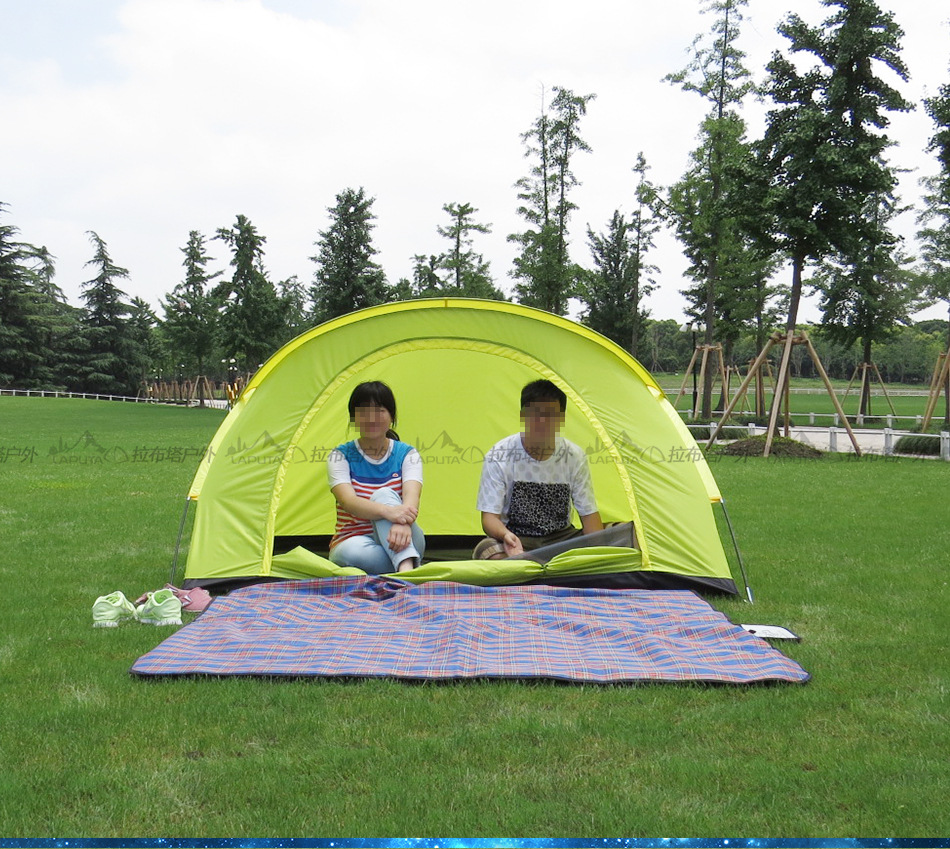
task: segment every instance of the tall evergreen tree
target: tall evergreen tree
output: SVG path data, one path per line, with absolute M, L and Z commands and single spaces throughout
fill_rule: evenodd
M 310 316 L 312 311 L 308 307 L 308 299 L 307 287 L 299 281 L 295 274 L 289 278 L 278 283 L 278 295 L 284 320 L 285 327 L 284 342 L 291 340 L 312 326 Z
M 586 307 L 582 314 L 583 322 L 632 352 L 633 329 L 645 318 L 645 311 L 641 312 L 638 300 L 634 303 L 638 269 L 630 241 L 630 224 L 617 209 L 603 233 L 596 233 L 588 226 L 587 235 L 594 268 L 583 274 L 579 294 Z
M 949 307 L 943 351 L 950 351 L 950 84 L 943 84 L 936 96 L 926 99 L 923 104 L 935 127 L 935 131 L 926 148 L 936 155 L 939 165 L 938 173 L 923 180 L 926 191 L 923 208 L 917 218 L 921 228 L 917 234 L 921 245 L 923 295 L 932 303 L 942 301 Z M 945 409 L 944 427 L 950 430 L 950 400 Z M 945 386 L 946 397 L 950 399 L 950 377 Z
M 136 346 L 128 321 L 130 306 L 124 300 L 126 293 L 118 288 L 117 281 L 128 279 L 129 271 L 113 262 L 106 244 L 96 232 L 89 230 L 88 235 L 94 249 L 94 257 L 85 265 L 93 267 L 96 275 L 82 285 L 82 299 L 85 305 L 82 316 L 77 375 L 83 391 L 107 394 L 136 394 L 139 378 L 136 365 Z
M 163 326 L 164 332 L 173 350 L 173 355 L 177 362 L 183 363 L 188 372 L 197 375 L 207 375 L 215 357 L 218 316 L 218 305 L 209 288 L 214 280 L 222 275 L 221 271 L 209 272 L 207 267 L 212 258 L 207 253 L 205 237 L 200 231 L 194 230 L 189 233 L 188 242 L 181 250 L 184 255 L 183 265 L 185 270 L 184 280 L 175 286 L 162 303 L 165 319 Z
M 446 274 L 443 286 L 443 293 L 459 296 L 503 300 L 504 294 L 494 286 L 487 261 L 472 249 L 473 233 L 491 233 L 491 225 L 475 222 L 475 214 L 478 210 L 468 203 L 449 203 L 442 206 L 443 210 L 451 219 L 449 226 L 437 226 L 437 233 L 450 241 L 450 248 L 439 257 L 438 265 Z
M 29 272 L 36 298 L 37 317 L 32 324 L 36 332 L 35 350 L 42 353 L 44 359 L 40 376 L 34 384 L 38 388 L 63 390 L 68 385 L 76 385 L 78 364 L 76 340 L 80 337 L 80 324 L 81 310 L 69 304 L 62 290 L 55 282 L 55 259 L 45 245 L 37 248 L 29 245 Z
M 66 299 L 60 287 L 54 282 L 55 274 L 55 259 L 48 250 L 46 246 L 35 248 L 30 245 L 30 270 L 34 283 L 35 288 L 42 294 L 59 303 L 65 303 Z
M 701 128 L 699 148 L 692 154 L 689 170 L 671 189 L 665 210 L 690 262 L 689 274 L 696 284 L 683 292 L 691 306 L 690 312 L 704 327 L 704 345 L 711 346 L 717 338 L 717 320 L 728 320 L 731 324 L 721 336 L 733 341 L 744 321 L 752 320 L 750 304 L 740 293 L 747 292 L 751 282 L 747 251 L 751 249 L 749 234 L 743 232 L 738 208 L 744 188 L 737 175 L 737 165 L 746 154 L 745 123 L 737 113 L 744 99 L 754 88 L 744 62 L 745 54 L 736 46 L 747 0 L 707 0 L 701 12 L 716 16 L 710 32 L 694 39 L 692 60 L 685 70 L 667 76 L 667 80 L 701 96 L 710 106 Z M 702 418 L 711 418 L 713 370 L 706 373 L 702 396 Z M 723 311 L 728 303 L 732 311 Z
M 442 261 L 442 255 L 427 255 L 418 254 L 413 257 L 413 270 L 410 285 L 411 293 L 410 297 L 434 297 L 443 294 L 444 283 L 439 274 Z
M 389 302 L 391 295 L 383 270 L 373 259 L 377 252 L 372 240 L 375 216 L 371 210 L 375 199 L 367 196 L 364 188 L 355 189 L 349 188 L 336 195 L 336 204 L 329 209 L 331 223 L 327 230 L 320 232 L 320 238 L 316 243 L 320 252 L 311 258 L 317 265 L 311 295 L 314 307 L 314 319 L 319 323 L 358 309 Z
M 637 175 L 636 204 L 630 225 L 631 251 L 634 265 L 629 302 L 629 312 L 631 321 L 630 350 L 635 357 L 639 355 L 643 325 L 650 311 L 642 307 L 642 301 L 658 287 L 653 275 L 659 271 L 658 267 L 648 262 L 647 256 L 655 247 L 654 238 L 661 228 L 660 217 L 654 214 L 651 201 L 656 195 L 656 188 L 647 177 L 648 166 L 642 150 L 633 169 Z
M 162 357 L 162 343 L 158 330 L 158 318 L 149 304 L 140 297 L 133 297 L 129 306 L 128 330 L 130 341 L 130 359 L 129 366 L 137 386 L 141 386 L 153 371 L 155 365 Z
M 579 96 L 564 88 L 556 87 L 550 115 L 543 104 L 540 116 L 522 138 L 526 146 L 526 156 L 536 159 L 528 176 L 518 181 L 519 213 L 528 224 L 528 230 L 507 237 L 522 247 L 515 260 L 512 275 L 517 281 L 516 292 L 520 302 L 560 314 L 566 313 L 568 298 L 573 294 L 579 270 L 570 260 L 568 246 L 568 219 L 577 206 L 570 200 L 570 191 L 579 184 L 571 165 L 578 152 L 590 152 L 590 147 L 579 134 L 579 125 L 594 94 Z
M 219 323 L 221 344 L 226 356 L 235 358 L 239 369 L 252 373 L 279 347 L 284 337 L 284 323 L 279 299 L 274 286 L 267 277 L 263 262 L 265 240 L 246 216 L 238 215 L 235 224 L 229 228 L 219 228 L 215 237 L 226 243 L 232 250 L 232 277 L 215 288 L 214 295 L 224 302 Z
M 49 352 L 43 344 L 45 332 L 44 297 L 36 285 L 30 270 L 30 261 L 36 254 L 36 248 L 17 240 L 18 228 L 3 223 L 0 227 L 0 386 L 14 386 L 18 388 L 42 387 L 49 382 Z M 0 203 L 0 213 L 5 212 L 5 204 Z
M 639 356 L 643 325 L 649 313 L 643 306 L 643 300 L 657 287 L 653 276 L 658 269 L 647 261 L 647 254 L 655 247 L 654 238 L 660 226 L 649 205 L 657 192 L 646 177 L 647 165 L 642 151 L 633 170 L 639 176 L 636 191 L 637 205 L 628 223 L 619 210 L 615 211 L 606 231 L 597 235 L 588 227 L 588 241 L 595 269 L 586 272 L 581 278 L 578 295 L 587 308 L 582 315 L 584 321 L 628 350 L 635 356 Z

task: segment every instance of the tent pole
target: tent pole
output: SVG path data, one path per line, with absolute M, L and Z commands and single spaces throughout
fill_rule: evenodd
M 178 559 L 184 528 L 190 504 L 190 499 L 186 497 L 185 505 L 180 522 L 176 543 L 169 579 L 170 584 L 175 585 Z
M 748 582 L 740 550 L 739 549 L 736 536 L 723 498 L 720 498 L 720 503 L 730 534 L 737 557 L 739 566 L 749 603 L 754 603 L 753 594 Z

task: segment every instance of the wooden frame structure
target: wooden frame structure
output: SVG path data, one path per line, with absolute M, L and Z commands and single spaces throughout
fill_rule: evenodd
M 169 382 L 156 380 L 150 381 L 142 381 L 139 388 L 137 397 L 155 401 L 176 403 L 187 402 L 200 402 L 215 399 L 217 390 L 214 384 L 205 376 L 198 376 L 195 380 L 185 379 L 181 381 L 173 380 Z
M 684 395 L 689 378 L 693 374 L 697 360 L 702 352 L 698 381 L 699 387 L 704 385 L 710 354 L 715 353 L 717 359 L 718 373 L 721 383 L 723 396 L 728 403 L 728 383 L 727 372 L 724 362 L 721 344 L 712 345 L 696 345 L 692 356 L 684 376 L 684 380 L 673 404 L 674 410 L 678 408 L 680 398 Z M 700 394 L 698 391 L 694 399 L 692 418 L 696 419 L 698 415 Z
M 769 456 L 777 428 L 780 409 L 784 406 L 784 427 L 786 438 L 789 434 L 789 370 L 792 348 L 796 345 L 806 345 L 809 353 L 824 382 L 827 391 L 839 416 L 848 434 L 857 456 L 861 456 L 861 451 L 853 431 L 835 393 L 818 355 L 807 334 L 803 330 L 794 333 L 780 332 L 773 333 L 751 368 L 744 381 L 725 410 L 722 418 L 708 440 L 707 449 L 713 445 L 725 423 L 732 413 L 739 399 L 747 391 L 748 386 L 774 346 L 779 344 L 783 345 L 783 354 L 774 393 L 763 456 Z
M 941 393 L 945 393 L 947 407 L 950 412 L 950 346 L 946 352 L 939 354 L 933 373 L 927 404 L 921 426 L 921 433 L 926 433 Z
M 864 362 L 856 367 L 843 397 L 847 398 L 858 374 L 861 371 L 860 398 L 868 397 L 868 402 L 866 414 L 870 415 L 870 384 L 872 371 L 878 382 L 886 399 L 892 415 L 897 415 L 895 408 L 887 392 L 885 384 L 875 363 L 870 363 Z
M 215 390 L 214 385 L 207 377 L 202 375 L 197 377 L 191 387 L 191 391 L 189 397 L 189 401 L 198 401 L 203 407 L 204 401 L 215 399 Z
M 756 366 L 756 360 L 749 360 L 747 375 L 751 375 L 750 381 L 740 385 L 740 389 L 735 393 L 739 396 L 736 406 L 741 402 L 742 406 L 740 412 L 751 412 L 757 417 L 764 415 L 765 405 L 765 394 L 763 372 L 764 370 L 774 390 L 774 377 L 768 359 Z M 754 391 L 755 403 L 748 407 L 748 388 L 750 383 L 754 383 Z

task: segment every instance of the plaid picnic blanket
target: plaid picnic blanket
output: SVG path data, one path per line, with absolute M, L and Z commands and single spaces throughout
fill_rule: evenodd
M 216 599 L 204 613 L 136 661 L 130 670 L 135 676 L 232 675 L 340 677 L 391 677 L 403 679 L 538 678 L 583 682 L 694 681 L 736 683 L 771 681 L 802 683 L 810 678 L 805 670 L 764 641 L 732 623 L 691 591 L 607 590 L 539 586 L 478 587 L 442 581 L 415 585 L 394 578 L 342 577 L 254 585 Z

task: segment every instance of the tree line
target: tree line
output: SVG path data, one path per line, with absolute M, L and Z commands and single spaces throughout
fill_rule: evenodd
M 920 257 L 912 257 L 894 231 L 894 220 L 906 210 L 897 194 L 898 169 L 888 160 L 890 114 L 916 108 L 899 92 L 909 73 L 901 54 L 902 29 L 874 0 L 823 0 L 829 16 L 817 27 L 790 13 L 778 28 L 788 47 L 774 54 L 761 81 L 752 79 L 737 44 L 748 0 L 704 0 L 701 8 L 713 24 L 695 39 L 688 67 L 667 76 L 669 82 L 709 105 L 682 177 L 667 187 L 653 183 L 642 151 L 631 166 L 636 178 L 635 194 L 597 232 L 587 226 L 585 262 L 572 260 L 571 226 L 577 157 L 592 153 L 581 128 L 596 96 L 554 86 L 522 137 L 528 172 L 514 186 L 521 229 L 507 237 L 517 250 L 509 275 L 514 300 L 564 316 L 573 297 L 582 305 L 580 320 L 617 342 L 656 371 L 682 369 L 691 355 L 694 331 L 701 345 L 722 345 L 727 363 L 747 364 L 774 330 L 796 331 L 801 296 L 812 289 L 820 298 L 822 317 L 816 336 L 827 349 L 829 372 L 847 378 L 848 362 L 880 362 L 888 373 L 905 380 L 928 380 L 931 367 L 911 352 L 943 350 L 931 325 L 912 327 L 909 316 L 926 305 L 950 301 L 950 83 L 922 103 L 934 126 L 926 149 L 936 157 L 937 174 L 925 179 L 918 216 Z M 506 299 L 475 241 L 492 228 L 469 202 L 446 202 L 437 232 L 446 240 L 443 253 L 413 256 L 411 276 L 391 283 L 375 259 L 373 198 L 362 187 L 343 189 L 329 209 L 329 226 L 317 236 L 312 280 L 271 281 L 264 265 L 266 239 L 244 214 L 209 236 L 193 230 L 183 248 L 183 278 L 162 298 L 159 317 L 147 303 L 122 291 L 130 272 L 113 262 L 104 239 L 91 231 L 90 278 L 82 284 L 82 307 L 69 306 L 55 282 L 55 260 L 48 250 L 18 241 L 18 228 L 0 222 L 0 385 L 133 394 L 144 379 L 254 371 L 277 347 L 309 327 L 361 307 L 419 297 L 454 296 Z M 692 331 L 650 318 L 648 304 L 659 270 L 650 259 L 660 229 L 672 229 L 688 262 L 686 296 Z M 741 108 L 754 95 L 769 103 L 762 133 L 751 139 Z M 229 269 L 212 270 L 208 241 L 221 241 L 231 253 Z M 704 388 L 703 415 L 708 417 L 713 399 L 711 373 Z M 905 365 L 885 362 L 894 351 L 904 351 Z

